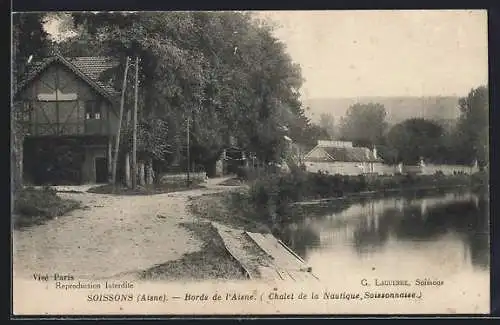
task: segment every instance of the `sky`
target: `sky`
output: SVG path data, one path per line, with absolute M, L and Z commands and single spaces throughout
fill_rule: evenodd
M 378 96 L 416 96 L 453 95 L 464 96 L 473 88 L 488 82 L 487 17 L 486 11 L 477 10 L 433 11 L 426 10 L 410 11 L 373 11 L 287 11 L 259 12 L 259 16 L 273 19 L 279 26 L 274 35 L 284 42 L 293 60 L 301 65 L 305 82 L 301 91 L 302 99 L 315 98 Z
M 274 35 L 287 45 L 287 50 L 295 62 L 300 64 L 305 81 L 301 90 L 301 99 L 377 96 L 464 96 L 473 88 L 488 82 L 487 15 L 485 10 L 427 10 L 399 11 L 392 10 L 380 11 L 369 10 L 363 11 L 324 11 L 275 11 L 257 12 L 258 17 L 271 19 L 278 25 Z M 57 30 L 57 22 L 47 26 L 48 32 Z

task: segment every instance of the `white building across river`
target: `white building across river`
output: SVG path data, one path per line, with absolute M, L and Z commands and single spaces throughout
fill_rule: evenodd
M 410 173 L 431 175 L 440 172 L 446 175 L 451 175 L 456 173 L 467 174 L 471 174 L 479 171 L 477 164 L 471 165 L 445 165 L 427 164 L 422 161 L 418 165 L 412 166 L 404 166 L 400 164 L 399 166 L 387 165 L 383 161 L 377 154 L 376 146 L 373 150 L 365 147 L 354 147 L 352 142 L 342 141 L 337 141 L 319 140 L 317 145 L 303 157 L 303 161 L 308 172 L 326 172 L 332 175 L 338 174 L 343 175 L 355 175 L 368 174 L 391 175 L 398 173 Z

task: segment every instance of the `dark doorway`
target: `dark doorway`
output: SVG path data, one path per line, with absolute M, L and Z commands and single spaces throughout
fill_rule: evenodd
M 96 179 L 96 183 L 107 183 L 108 179 L 108 170 L 107 159 L 103 157 L 99 157 L 95 158 L 95 167 Z

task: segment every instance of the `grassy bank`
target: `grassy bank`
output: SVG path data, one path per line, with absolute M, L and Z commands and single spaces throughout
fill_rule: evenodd
M 222 192 L 218 193 L 208 194 L 192 198 L 190 198 L 189 208 L 191 213 L 196 216 L 207 220 L 219 222 L 234 228 L 244 229 L 248 231 L 259 232 L 270 232 L 270 229 L 266 220 L 258 220 L 253 212 L 252 208 L 245 205 L 243 201 L 239 201 L 236 199 L 245 194 L 238 192 Z M 244 213 L 248 211 L 249 213 Z
M 56 190 L 49 188 L 39 189 L 29 188 L 25 188 L 16 193 L 14 197 L 13 220 L 13 226 L 16 229 L 42 223 L 46 221 L 65 214 L 76 209 L 81 208 L 80 202 L 72 200 L 64 199 L 58 196 Z
M 197 216 L 253 231 L 274 231 L 279 229 L 279 224 L 292 215 L 291 210 L 293 203 L 313 200 L 340 201 L 334 204 L 401 194 L 446 190 L 461 187 L 481 191 L 487 190 L 488 184 L 488 175 L 481 173 L 470 175 L 406 175 L 384 176 L 353 176 L 331 175 L 319 173 L 308 173 L 298 170 L 287 174 L 275 173 L 269 173 L 264 176 L 248 182 L 250 186 L 248 190 L 231 193 L 218 194 L 217 196 L 197 198 L 191 203 L 191 210 Z
M 288 214 L 290 203 L 302 201 L 320 199 L 359 196 L 378 193 L 382 195 L 386 193 L 397 193 L 407 191 L 416 191 L 425 189 L 452 188 L 461 186 L 476 187 L 482 188 L 487 182 L 486 175 L 453 175 L 449 176 L 441 175 L 405 175 L 383 176 L 353 176 L 331 175 L 319 173 L 306 173 L 302 171 L 295 171 L 287 174 L 276 174 L 253 182 L 248 192 L 235 199 L 237 205 L 245 205 L 248 209 L 254 206 L 254 213 L 262 218 L 269 220 L 274 224 L 280 217 Z
M 180 259 L 162 264 L 141 272 L 138 277 L 147 280 L 200 280 L 223 279 L 229 279 L 238 280 L 245 279 L 244 272 L 239 264 L 227 251 L 222 240 L 217 231 L 210 223 L 204 222 L 198 222 L 194 223 L 181 224 L 188 229 L 205 244 L 200 251 L 186 254 Z

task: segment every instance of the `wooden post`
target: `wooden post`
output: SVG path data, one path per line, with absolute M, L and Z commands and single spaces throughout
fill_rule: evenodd
M 13 126 L 12 131 L 13 129 L 11 140 L 11 164 L 12 162 L 11 170 L 12 174 L 11 179 L 13 186 L 13 191 L 17 191 L 23 187 L 22 178 L 22 166 L 23 162 L 20 158 L 20 153 L 23 149 L 23 146 L 19 144 L 19 138 L 17 122 L 15 119 L 12 123 Z
M 132 187 L 134 190 L 137 186 L 137 132 L 138 98 L 138 77 L 139 61 L 139 57 L 136 57 L 135 68 L 135 91 L 134 102 L 133 119 L 133 123 L 132 156 Z
M 149 160 L 147 159 L 144 164 L 145 164 L 144 170 L 145 184 L 147 185 L 151 184 L 149 182 Z
M 119 116 L 118 128 L 116 137 L 115 142 L 114 155 L 112 173 L 112 183 L 114 187 L 116 184 L 116 174 L 118 158 L 120 140 L 120 136 L 123 116 L 124 107 L 125 93 L 126 88 L 127 76 L 129 65 L 129 57 L 126 58 L 126 63 L 123 81 L 121 95 L 120 109 Z
M 112 145 L 112 137 L 111 135 L 108 139 L 107 154 L 108 172 L 108 180 L 111 181 L 112 181 L 111 174 L 113 164 Z
M 187 120 L 186 132 L 187 140 L 186 148 L 187 152 L 187 185 L 189 188 L 190 182 L 190 115 L 188 115 Z
M 131 175 L 130 168 L 131 170 L 131 165 L 130 163 L 131 157 L 129 152 L 126 152 L 125 157 L 125 180 L 127 187 L 131 187 Z
M 19 163 L 18 161 L 19 171 L 19 176 L 18 174 L 19 180 L 19 187 L 22 188 L 24 183 L 24 171 L 23 167 L 24 163 L 24 136 L 22 136 L 19 142 L 19 148 L 18 155 Z
M 153 184 L 153 167 L 152 158 L 148 158 L 146 168 L 146 184 L 150 185 Z
M 226 163 L 226 157 L 227 157 L 226 153 L 226 149 L 223 149 L 222 156 L 222 171 L 221 176 L 224 176 L 226 173 L 227 164 Z
M 130 148 L 128 148 L 128 149 L 125 156 L 125 178 L 127 186 L 127 187 L 131 187 L 131 168 L 130 163 L 131 157 L 130 152 Z M 131 111 L 129 108 L 127 111 L 126 122 L 127 128 L 129 128 L 131 124 Z
M 145 183 L 145 165 L 143 161 L 140 161 L 138 164 L 138 182 L 140 185 L 144 185 Z

